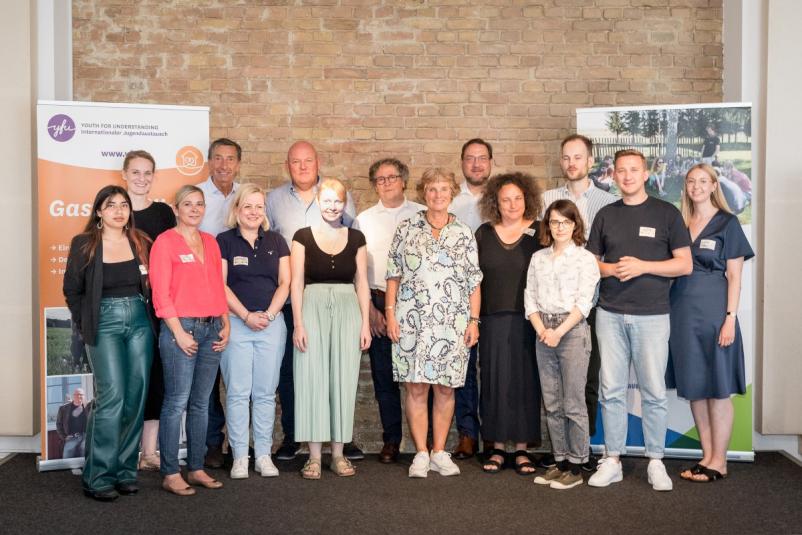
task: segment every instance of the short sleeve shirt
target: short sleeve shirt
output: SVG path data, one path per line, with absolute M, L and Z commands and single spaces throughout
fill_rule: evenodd
M 673 258 L 672 250 L 690 246 L 690 236 L 678 209 L 671 204 L 649 196 L 646 201 L 638 205 L 626 205 L 622 199 L 601 209 L 594 221 L 586 248 L 605 262 L 614 263 L 626 255 L 647 261 L 663 261 Z M 622 283 L 615 277 L 604 277 L 601 282 L 598 306 L 607 311 L 620 314 L 649 315 L 667 314 L 670 310 L 669 293 L 671 278 L 649 274 L 645 274 Z
M 359 248 L 366 245 L 364 234 L 358 230 L 349 228 L 347 241 L 343 250 L 333 255 L 326 253 L 319 248 L 310 227 L 299 229 L 292 239 L 305 247 L 304 275 L 304 284 L 325 283 L 353 283 L 356 272 L 356 256 Z
M 253 247 L 241 234 L 237 227 L 217 235 L 217 241 L 220 247 L 222 259 L 227 261 L 227 285 L 247 310 L 252 312 L 266 310 L 270 304 L 279 283 L 279 267 L 280 259 L 289 255 L 289 248 L 281 235 L 272 231 L 264 231 L 260 228 Z

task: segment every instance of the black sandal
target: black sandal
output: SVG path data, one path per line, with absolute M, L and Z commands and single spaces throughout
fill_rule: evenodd
M 681 478 L 689 481 L 693 480 L 693 475 L 697 475 L 702 474 L 706 467 L 698 463 L 693 466 L 688 468 L 683 469 L 680 473 Z M 690 472 L 690 476 L 688 477 L 681 475 L 687 471 Z
M 697 483 L 711 483 L 716 481 L 720 479 L 724 479 L 728 476 L 716 470 L 705 467 L 702 467 L 701 471 L 698 475 L 703 475 L 708 478 L 704 480 L 700 479 L 690 479 L 690 481 Z
M 482 464 L 482 470 L 487 473 L 492 474 L 497 474 L 504 469 L 505 461 L 499 462 L 491 458 L 494 456 L 499 456 L 506 460 L 506 452 L 502 450 L 498 449 L 492 449 L 487 453 L 486 460 Z
M 536 472 L 536 467 L 533 462 L 532 458 L 527 451 L 523 450 L 518 450 L 514 453 L 515 471 L 518 475 L 525 476 L 530 476 Z M 525 461 L 519 464 L 516 460 L 520 457 L 526 457 L 528 461 Z M 531 468 L 531 471 L 524 470 L 524 468 Z

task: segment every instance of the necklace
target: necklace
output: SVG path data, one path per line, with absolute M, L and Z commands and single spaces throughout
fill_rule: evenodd
M 438 227 L 433 224 L 429 218 L 429 215 L 428 210 L 425 215 L 425 218 L 427 222 L 433 229 L 437 231 L 441 230 L 448 224 L 450 217 L 448 216 L 446 217 L 446 221 L 442 226 Z

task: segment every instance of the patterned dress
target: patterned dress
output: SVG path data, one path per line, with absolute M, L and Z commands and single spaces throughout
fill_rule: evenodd
M 424 210 L 400 224 L 395 232 L 388 259 L 387 278 L 400 278 L 396 304 L 396 316 L 400 325 L 400 342 L 393 344 L 393 374 L 395 382 L 405 382 L 438 384 L 454 388 L 463 386 L 466 377 L 469 349 L 464 342 L 464 336 L 468 323 L 470 310 L 469 297 L 483 279 L 479 267 L 476 241 L 469 227 L 455 219 L 441 230 L 439 240 L 432 237 L 432 228 L 426 220 Z

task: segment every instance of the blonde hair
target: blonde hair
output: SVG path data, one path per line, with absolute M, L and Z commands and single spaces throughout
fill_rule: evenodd
M 343 182 L 335 178 L 328 178 L 320 181 L 318 188 L 317 195 L 318 201 L 321 194 L 324 189 L 328 189 L 334 191 L 342 202 L 347 202 L 347 191 Z
M 234 197 L 229 208 L 225 223 L 228 228 L 233 228 L 237 227 L 239 223 L 237 215 L 238 209 L 245 198 L 253 194 L 260 194 L 263 200 L 265 199 L 265 193 L 263 189 L 257 185 L 252 183 L 245 183 L 240 185 L 234 195 Z M 268 230 L 269 224 L 265 213 L 261 226 L 263 230 Z
M 184 185 L 176 192 L 175 197 L 174 206 L 177 208 L 184 199 L 188 196 L 193 193 L 200 193 L 205 202 L 205 196 L 202 190 L 198 187 L 194 185 Z
M 445 182 L 449 183 L 452 195 L 452 199 L 460 193 L 460 188 L 456 180 L 454 173 L 444 168 L 438 167 L 428 169 L 423 173 L 416 186 L 416 190 L 420 202 L 425 204 L 425 192 L 427 187 L 432 184 L 438 182 Z
M 718 209 L 728 213 L 732 212 L 723 194 L 716 170 L 708 164 L 704 163 L 700 163 L 691 167 L 685 175 L 685 182 L 692 171 L 699 169 L 707 174 L 716 186 L 715 190 L 711 193 L 711 202 Z M 688 225 L 694 213 L 694 208 L 693 203 L 687 193 L 687 185 L 683 184 L 681 195 L 681 214 L 686 225 Z

